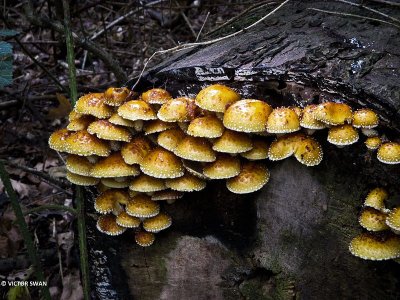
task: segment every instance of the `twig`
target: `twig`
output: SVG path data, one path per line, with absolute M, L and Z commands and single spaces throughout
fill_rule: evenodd
M 345 0 L 337 0 L 337 1 L 354 6 L 366 9 L 367 10 L 375 13 L 388 18 L 392 20 L 392 21 L 399 22 L 400 24 L 400 20 L 391 16 L 374 9 L 364 5 L 364 4 L 353 3 L 353 2 Z
M 8 100 L 10 101 L 5 101 L 0 103 L 0 110 L 3 109 L 4 109 L 18 105 L 19 101 L 17 100 Z
M 203 29 L 207 21 L 210 14 L 210 12 L 207 12 L 206 18 L 205 19 L 196 37 L 195 41 L 197 42 L 199 39 Z
M 70 213 L 74 215 L 78 214 L 77 213 L 76 209 L 67 206 L 55 204 L 49 204 L 47 205 L 42 205 L 25 211 L 24 214 L 25 215 L 26 215 L 43 211 L 44 210 L 54 210 L 65 211 Z
M 175 0 L 175 4 L 179 7 L 180 12 L 180 14 L 188 26 L 191 32 L 195 39 L 196 39 L 196 33 L 193 28 L 189 20 L 184 12 L 179 6 L 179 3 Z
M 388 5 L 400 7 L 400 3 L 396 2 L 389 1 L 385 0 L 369 0 L 367 1 L 378 3 L 386 4 Z
M 400 28 L 400 26 L 390 22 L 384 20 L 373 18 L 355 14 L 339 12 L 331 11 L 324 10 L 316 8 L 308 8 L 306 9 L 311 10 L 325 13 L 330 14 L 345 16 L 359 18 L 367 20 L 370 20 L 379 22 L 394 26 L 395 27 Z
M 37 254 L 36 249 L 29 231 L 28 227 L 26 223 L 20 206 L 16 195 L 11 183 L 9 176 L 5 169 L 3 164 L 0 161 L 0 177 L 4 185 L 6 191 L 8 195 L 16 217 L 16 221 L 19 227 L 20 231 L 22 235 L 28 252 L 29 258 L 34 267 L 36 277 L 38 281 L 45 282 L 44 274 Z M 42 296 L 46 299 L 50 300 L 51 298 L 48 286 L 41 286 L 41 290 Z
M 159 50 L 153 53 L 149 58 L 145 64 L 138 78 L 134 84 L 132 88 L 133 90 L 139 82 L 148 64 L 153 57 L 158 54 L 162 54 L 175 51 L 186 50 L 192 48 L 196 46 L 202 46 L 211 44 L 230 38 L 242 33 L 264 21 L 267 18 L 272 15 L 291 0 L 286 0 L 270 12 L 255 22 L 248 26 L 240 30 L 228 35 L 222 37 L 207 41 L 182 44 L 175 47 L 164 50 Z

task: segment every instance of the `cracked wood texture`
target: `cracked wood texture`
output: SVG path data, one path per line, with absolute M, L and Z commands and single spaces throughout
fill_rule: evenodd
M 360 260 L 348 253 L 350 239 L 362 231 L 357 221 L 362 202 L 369 190 L 377 186 L 386 187 L 391 195 L 387 206 L 399 205 L 399 166 L 379 164 L 374 154 L 367 151 L 362 142 L 340 149 L 326 142 L 326 130 L 317 133 L 315 137 L 324 147 L 324 159 L 318 167 L 305 167 L 292 158 L 279 162 L 267 162 L 271 175 L 270 181 L 261 191 L 247 195 L 235 195 L 228 192 L 223 181 L 210 182 L 205 190 L 187 195 L 173 204 L 163 206 L 173 218 L 173 227 L 157 235 L 155 245 L 145 249 L 135 246 L 133 234 L 128 232 L 119 237 L 110 238 L 92 231 L 90 240 L 93 283 L 93 297 L 103 299 L 334 299 L 400 299 L 400 265 L 394 261 L 378 262 Z M 261 24 L 242 34 L 207 46 L 201 46 L 176 53 L 146 74 L 136 89 L 140 92 L 153 86 L 166 87 L 174 96 L 195 94 L 204 86 L 216 81 L 236 88 L 244 97 L 266 100 L 275 107 L 285 105 L 303 105 L 339 98 L 356 108 L 367 106 L 373 108 L 379 113 L 383 122 L 382 132 L 391 139 L 398 139 L 400 126 L 399 29 L 390 25 L 368 20 L 327 14 L 307 9 L 312 8 L 383 18 L 364 9 L 332 1 L 291 1 Z M 213 36 L 228 34 L 250 24 L 272 10 L 272 5 L 250 12 L 228 26 L 229 30 L 222 29 Z M 365 1 L 369 6 L 400 18 L 400 10 L 390 6 L 380 5 Z M 134 79 L 127 86 L 133 86 Z

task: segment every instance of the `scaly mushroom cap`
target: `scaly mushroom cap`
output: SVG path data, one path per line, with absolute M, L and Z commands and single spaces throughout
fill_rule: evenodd
M 400 256 L 400 237 L 392 234 L 386 235 L 382 237 L 374 235 L 370 233 L 362 233 L 354 238 L 351 242 L 349 248 L 350 252 L 355 256 L 368 260 L 387 260 L 396 258 Z
M 73 173 L 69 171 L 67 171 L 66 176 L 67 180 L 76 185 L 85 186 L 91 186 L 95 185 L 99 183 L 99 180 L 100 179 L 87 176 L 85 176 Z
M 118 125 L 128 127 L 135 127 L 135 121 L 133 121 L 125 119 L 118 115 L 118 113 L 115 113 L 107 120 L 111 123 L 115 125 Z
M 184 193 L 182 192 L 170 190 L 162 190 L 164 191 L 159 191 L 152 194 L 151 196 L 151 200 L 154 201 L 174 201 L 183 197 Z
M 106 140 L 119 141 L 129 142 L 131 140 L 132 136 L 130 132 L 126 129 L 118 125 L 113 124 L 107 120 L 98 120 L 96 121 L 91 123 L 87 129 L 87 131 L 91 134 L 96 135 L 98 138 Z
M 92 167 L 93 167 L 93 164 L 91 163 L 84 157 L 79 156 L 75 155 L 68 155 L 66 161 L 66 166 L 67 170 L 73 173 L 80 175 L 86 176 L 90 176 Z
M 377 153 L 377 157 L 380 162 L 387 164 L 399 164 L 400 162 L 400 143 L 393 142 L 389 142 L 387 143 L 383 143 L 379 148 Z
M 128 192 L 124 190 L 114 189 L 110 189 L 103 192 L 98 196 L 97 197 L 94 204 L 94 207 L 97 212 L 101 214 L 106 214 L 110 213 L 114 210 L 116 205 L 120 204 L 124 204 L 128 203 L 129 199 L 129 197 Z
M 179 142 L 184 139 L 186 135 L 185 134 L 181 129 L 177 128 L 172 128 L 174 129 L 169 129 L 160 133 L 157 138 L 157 144 L 162 147 L 170 151 L 174 152 Z
M 157 178 L 152 177 L 144 174 L 141 174 L 141 175 L 133 179 L 130 184 L 129 189 L 133 191 L 142 192 L 152 192 L 164 190 L 166 189 L 166 186 L 164 180 Z
M 181 98 L 172 99 L 163 104 L 157 113 L 157 117 L 161 120 L 165 122 L 186 122 L 192 120 L 196 114 L 196 107 L 193 99 L 185 97 L 179 97 Z
M 300 126 L 304 128 L 317 130 L 326 128 L 326 126 L 323 122 L 319 121 L 315 118 L 315 112 L 317 108 L 317 105 L 308 105 L 303 109 L 302 114 L 300 120 Z
M 198 137 L 186 136 L 183 140 L 179 142 L 174 152 L 178 156 L 185 159 L 194 161 L 205 162 L 213 162 L 216 158 L 215 152 L 213 150 L 210 143 L 207 139 Z
M 359 217 L 359 223 L 361 226 L 369 231 L 381 231 L 389 229 L 385 222 L 387 217 L 387 214 L 373 208 L 369 207 L 364 207 Z
M 68 121 L 70 122 L 77 119 L 81 118 L 81 117 L 85 115 L 80 113 L 79 113 L 73 110 L 69 113 L 68 117 Z
M 153 233 L 144 231 L 140 231 L 135 233 L 135 240 L 138 245 L 142 247 L 146 247 L 150 246 L 154 243 L 155 239 L 155 235 Z
M 263 139 L 257 138 L 256 138 L 252 140 L 253 148 L 247 152 L 241 153 L 241 156 L 249 160 L 258 160 L 267 159 L 268 157 L 268 152 L 269 146 L 267 141 Z
M 116 152 L 105 158 L 99 161 L 93 166 L 91 174 L 93 177 L 100 178 L 122 177 L 129 176 L 135 176 L 140 173 L 138 167 L 126 164 L 119 152 Z
M 95 120 L 93 116 L 87 115 L 82 115 L 82 116 L 71 121 L 70 122 L 67 126 L 67 129 L 70 131 L 75 131 L 84 130 Z
M 119 226 L 126 228 L 137 228 L 139 227 L 141 222 L 140 218 L 132 216 L 131 216 L 124 211 L 117 215 L 116 222 Z
M 128 202 L 126 206 L 126 212 L 130 215 L 136 217 L 142 218 L 146 218 L 153 217 L 159 214 L 160 210 L 160 207 L 158 203 L 154 201 L 152 201 L 150 197 L 144 194 L 139 194 L 135 196 L 134 196 L 131 201 Z
M 295 112 L 291 108 L 281 107 L 273 110 L 268 117 L 267 126 L 267 132 L 272 133 L 289 133 L 294 132 L 300 130 L 300 123 L 299 118 Z
M 130 90 L 125 87 L 119 88 L 109 87 L 104 94 L 105 100 L 104 102 L 108 105 L 113 106 L 119 106 L 125 102 L 127 100 L 130 93 Z
M 157 118 L 155 113 L 149 104 L 144 101 L 140 100 L 131 100 L 121 105 L 118 109 L 118 115 L 125 119 L 132 120 L 130 121 L 145 120 L 153 120 Z
M 303 139 L 305 135 L 297 134 L 290 134 L 288 135 L 284 135 L 279 137 L 274 141 L 271 144 L 268 151 L 268 156 L 270 160 L 275 161 L 282 160 L 289 157 L 294 154 L 295 148 L 297 141 Z
M 328 103 L 319 104 L 315 110 L 314 117 L 318 120 L 326 124 L 331 125 L 341 125 L 346 122 L 350 123 L 352 119 L 352 112 L 351 107 L 346 104 L 342 103 L 326 102 Z
M 75 132 L 69 131 L 65 128 L 64 129 L 60 129 L 54 132 L 50 135 L 48 143 L 50 148 L 56 151 L 64 152 L 67 151 L 68 147 L 67 138 Z
M 115 188 L 120 189 L 129 187 L 130 181 L 127 179 L 120 181 L 121 177 L 116 180 L 116 178 L 103 178 L 101 179 L 101 183 L 106 187 L 111 188 Z
M 159 88 L 154 88 L 142 93 L 141 98 L 144 101 L 150 104 L 163 104 L 172 99 L 172 97 L 166 90 Z
M 121 226 L 116 223 L 116 216 L 112 214 L 107 214 L 109 215 L 102 215 L 98 218 L 96 226 L 99 231 L 105 234 L 113 236 L 120 235 L 127 229 Z
M 295 106 L 290 106 L 289 108 L 293 110 L 300 119 L 301 116 L 303 111 L 302 108 Z
M 181 161 L 177 156 L 170 152 L 161 148 L 157 148 L 150 151 L 142 161 L 140 167 L 143 173 L 153 177 L 160 178 L 174 178 L 182 176 L 184 173 L 184 168 Z
M 207 87 L 201 90 L 196 97 L 195 100 L 196 105 L 208 111 L 221 112 L 223 113 L 231 104 L 239 100 L 240 100 L 240 95 L 230 88 L 226 86 L 218 84 L 214 84 Z
M 327 140 L 331 143 L 335 145 L 342 146 L 350 145 L 355 143 L 359 140 L 359 135 L 356 129 L 350 125 L 348 124 L 343 124 L 345 125 L 340 125 L 332 127 L 329 130 Z
M 382 141 L 380 137 L 378 136 L 374 136 L 376 137 L 368 137 L 364 142 L 367 148 L 371 150 L 375 150 L 379 148 L 379 147 L 382 143 Z
M 397 207 L 390 211 L 390 212 L 386 219 L 386 223 L 392 230 L 396 231 L 396 233 L 400 231 L 400 207 Z
M 140 136 L 135 136 L 131 141 L 131 142 L 123 145 L 121 149 L 121 154 L 126 164 L 140 164 L 146 155 L 150 152 L 151 148 L 151 144 L 149 140 L 147 138 Z
M 197 177 L 192 175 L 189 173 L 185 173 L 185 175 L 181 177 L 172 179 L 167 179 L 166 182 L 166 186 L 171 189 L 176 191 L 185 192 L 199 191 L 205 188 L 206 186 L 206 182 Z
M 143 227 L 146 231 L 150 232 L 155 233 L 159 232 L 171 226 L 172 222 L 172 220 L 170 216 L 164 213 L 161 213 L 156 216 L 151 218 L 149 218 L 143 221 Z
M 221 136 L 224 130 L 224 127 L 220 119 L 214 115 L 206 115 L 208 116 L 199 117 L 191 121 L 189 125 L 187 130 L 187 134 L 197 137 L 216 138 Z
M 176 127 L 176 124 L 175 124 L 171 122 L 164 122 L 160 120 L 156 119 L 158 120 L 153 120 L 148 122 L 144 125 L 144 129 L 145 135 L 147 135 L 160 132 Z
M 308 137 L 305 137 L 307 138 L 300 139 L 296 142 L 294 155 L 299 162 L 307 166 L 313 166 L 317 165 L 322 161 L 323 157 L 323 151 L 321 146 L 317 141 L 312 138 Z
M 219 154 L 214 162 L 206 165 L 203 169 L 203 174 L 211 179 L 226 179 L 234 177 L 238 175 L 241 171 L 241 167 L 240 160 L 236 157 L 232 157 L 231 155 L 223 154 Z
M 370 109 L 363 108 L 365 109 L 360 109 L 355 112 L 354 111 L 352 125 L 357 128 L 374 128 L 378 126 L 379 122 L 379 118 L 377 114 L 373 111 Z
M 73 133 L 66 138 L 67 148 L 66 152 L 70 154 L 74 154 L 82 156 L 89 156 L 93 155 L 102 156 L 108 156 L 111 151 L 110 147 L 108 143 L 99 139 L 95 136 L 92 135 L 85 130 L 81 130 Z
M 371 207 L 381 211 L 385 211 L 386 210 L 384 201 L 389 197 L 388 193 L 385 189 L 377 187 L 370 191 L 366 198 L 364 202 L 364 206 L 369 207 Z
M 266 166 L 262 164 L 254 162 L 245 162 L 242 166 L 240 173 L 235 177 L 228 179 L 226 183 L 228 190 L 234 193 L 239 194 L 251 193 L 256 191 L 262 188 L 269 180 L 270 175 L 268 170 Z
M 236 153 L 241 153 L 246 152 L 252 149 L 253 147 L 251 139 L 247 134 L 230 130 L 225 130 L 221 137 L 220 137 L 214 141 L 212 149 L 218 152 L 235 154 Z
M 105 103 L 105 98 L 103 93 L 89 93 L 79 98 L 75 105 L 74 110 L 76 112 L 85 115 L 91 115 L 100 119 L 108 118 L 112 115 L 113 111 L 111 107 L 107 106 Z
M 256 132 L 265 131 L 267 128 L 267 124 L 268 118 L 272 111 L 272 107 L 265 102 L 259 100 L 249 99 L 245 99 L 236 102 L 229 107 L 226 111 L 223 118 L 223 123 L 226 128 L 236 131 L 245 132 Z

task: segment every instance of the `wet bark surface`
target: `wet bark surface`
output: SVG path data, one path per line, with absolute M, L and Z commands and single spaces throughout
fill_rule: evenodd
M 98 287 L 108 281 L 120 299 L 293 299 L 398 299 L 400 295 L 400 265 L 393 261 L 381 262 L 365 261 L 352 256 L 348 251 L 349 241 L 362 230 L 357 221 L 359 210 L 368 191 L 377 186 L 386 187 L 391 195 L 388 207 L 398 204 L 400 167 L 380 164 L 374 155 L 367 151 L 362 142 L 340 149 L 326 142 L 326 130 L 317 133 L 315 137 L 323 146 L 324 158 L 320 166 L 304 167 L 292 158 L 279 162 L 267 162 L 271 175 L 270 181 L 261 191 L 247 195 L 235 195 L 228 192 L 223 181 L 210 182 L 205 190 L 187 195 L 173 204 L 163 206 L 173 218 L 173 227 L 157 235 L 155 244 L 145 250 L 136 246 L 131 231 L 114 239 L 92 232 L 95 237 L 90 245 L 92 249 L 104 251 L 105 258 L 111 257 L 105 265 L 108 269 L 106 278 L 95 274 L 94 287 Z M 139 91 L 155 86 L 164 86 L 175 96 L 196 94 L 204 85 L 217 81 L 236 88 L 244 97 L 266 100 L 275 107 L 285 105 L 303 105 L 338 99 L 348 102 L 355 108 L 363 106 L 374 108 L 380 115 L 383 121 L 382 133 L 391 138 L 398 138 L 400 125 L 399 35 L 396 27 L 366 20 L 325 14 L 306 9 L 310 7 L 371 16 L 362 9 L 330 1 L 294 1 L 285 6 L 261 25 L 236 37 L 210 45 L 179 52 L 148 73 L 137 87 Z M 264 9 L 244 16 L 232 27 L 246 26 L 268 12 Z M 393 7 L 373 6 L 394 16 L 400 15 Z M 93 267 L 98 259 L 92 255 Z M 107 299 L 98 294 L 94 293 L 98 298 Z

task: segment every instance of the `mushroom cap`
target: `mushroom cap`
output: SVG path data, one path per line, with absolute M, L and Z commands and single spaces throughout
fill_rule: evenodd
M 154 88 L 142 93 L 141 98 L 144 101 L 150 104 L 163 104 L 167 102 L 168 100 L 172 99 L 172 96 L 164 89 L 158 88 Z
M 182 160 L 183 164 L 184 167 L 186 171 L 194 176 L 199 178 L 203 180 L 208 180 L 209 178 L 203 174 L 203 167 L 205 163 L 203 162 L 199 162 L 187 160 Z
M 218 152 L 229 153 L 235 154 L 236 153 L 241 153 L 246 152 L 252 149 L 253 147 L 251 139 L 247 134 L 226 129 L 220 138 L 215 140 L 213 144 L 212 149 Z
M 101 214 L 106 214 L 110 213 L 114 210 L 116 205 L 120 204 L 124 204 L 128 203 L 129 199 L 129 196 L 127 191 L 118 189 L 110 189 L 103 192 L 97 196 L 96 201 L 95 199 L 94 207 L 97 212 Z
M 375 150 L 379 148 L 379 147 L 382 143 L 382 139 L 378 136 L 373 136 L 375 137 L 368 137 L 364 142 L 367 148 L 371 150 Z
M 159 232 L 171 226 L 172 222 L 172 220 L 170 216 L 164 213 L 161 213 L 157 215 L 157 216 L 146 219 L 143 222 L 143 227 L 146 231 L 150 232 L 155 233 Z
M 387 143 L 383 143 L 379 148 L 377 153 L 377 157 L 380 162 L 387 164 L 399 164 L 400 162 L 400 143 L 393 142 L 389 142 Z
M 201 90 L 197 95 L 195 99 L 195 104 L 203 109 L 210 111 L 219 112 L 225 112 L 228 106 L 237 101 L 240 100 L 240 95 L 230 88 L 226 86 L 219 84 L 215 84 L 207 87 Z
M 118 115 L 125 119 L 132 120 L 130 121 L 143 120 L 153 120 L 157 118 L 155 113 L 150 105 L 144 101 L 140 100 L 133 100 L 126 102 L 119 107 L 117 113 L 118 111 Z
M 353 118 L 352 125 L 357 128 L 374 128 L 378 126 L 379 122 L 379 118 L 377 114 L 373 111 L 371 109 L 363 108 L 365 109 L 360 109 L 354 112 L 353 114 Z
M 389 229 L 385 222 L 387 217 L 387 214 L 383 212 L 373 208 L 369 207 L 364 207 L 361 212 L 359 218 L 359 223 L 361 226 L 369 231 L 381 231 Z
M 245 132 L 256 132 L 265 131 L 267 128 L 267 124 L 268 118 L 272 111 L 272 107 L 263 101 L 252 99 L 245 99 L 236 102 L 229 107 L 226 111 L 223 118 L 223 123 L 226 128 L 236 131 Z
M 146 218 L 153 217 L 159 214 L 160 210 L 160 207 L 158 203 L 154 201 L 152 201 L 150 197 L 144 194 L 139 194 L 135 196 L 134 196 L 131 201 L 129 201 L 126 205 L 126 212 L 130 215 L 136 217 L 142 218 Z
M 331 143 L 335 145 L 342 146 L 350 145 L 355 143 L 359 140 L 359 135 L 356 129 L 350 125 L 348 124 L 343 124 L 345 125 L 340 125 L 334 126 L 329 129 L 327 140 Z
M 141 222 L 140 218 L 137 217 L 131 216 L 124 211 L 123 211 L 117 215 L 116 222 L 119 226 L 126 228 L 137 228 L 139 227 Z
M 145 247 L 151 246 L 154 242 L 155 240 L 155 236 L 153 233 L 144 231 L 140 231 L 135 233 L 135 239 L 136 243 L 140 246 Z
M 247 162 L 242 164 L 242 168 L 239 174 L 236 176 L 227 180 L 226 185 L 229 191 L 238 194 L 252 193 L 260 189 L 269 181 L 270 175 L 268 170 L 266 166 L 262 164 L 254 162 Z
M 85 176 L 73 173 L 69 171 L 67 171 L 66 176 L 67 180 L 76 185 L 85 186 L 90 186 L 97 185 L 99 182 L 99 180 L 100 179 L 87 176 Z
M 323 103 L 318 105 L 315 111 L 314 116 L 317 120 L 329 125 L 340 125 L 346 122 L 350 123 L 352 119 L 352 111 L 350 106 L 346 104 L 342 103 L 326 102 L 328 103 Z
M 389 196 L 388 192 L 385 189 L 378 187 L 371 190 L 366 197 L 364 202 L 364 206 L 374 208 L 381 211 L 385 211 L 386 210 L 385 205 L 385 201 Z
M 305 135 L 299 134 L 287 134 L 289 135 L 284 135 L 279 137 L 274 141 L 271 144 L 268 151 L 268 155 L 269 159 L 273 161 L 282 160 L 289 157 L 294 154 L 296 144 L 299 139 L 303 139 Z
M 350 252 L 355 256 L 368 260 L 385 260 L 392 259 L 396 258 L 400 256 L 400 236 L 390 234 L 382 236 L 374 235 L 370 233 L 362 233 L 354 238 L 351 242 L 349 248 Z
M 67 148 L 66 152 L 70 154 L 74 154 L 82 156 L 89 156 L 93 155 L 102 156 L 108 156 L 111 151 L 110 146 L 107 142 L 103 141 L 92 135 L 85 130 L 81 130 L 73 133 L 66 138 Z
M 189 121 L 194 118 L 197 109 L 193 99 L 185 97 L 182 97 L 174 99 L 169 100 L 164 104 L 162 105 L 157 114 L 157 117 L 161 120 L 165 122 L 184 122 Z
M 135 125 L 135 121 L 133 121 L 125 119 L 118 115 L 118 113 L 115 113 L 107 120 L 111 123 L 115 125 L 118 125 L 128 127 L 134 127 Z
M 133 179 L 130 184 L 129 189 L 133 191 L 142 192 L 152 192 L 164 190 L 166 189 L 166 186 L 164 180 L 157 178 L 152 177 L 145 174 L 141 174 L 141 175 Z
M 292 109 L 285 107 L 279 107 L 281 108 L 276 108 L 269 114 L 267 122 L 267 133 L 289 133 L 294 132 L 300 130 L 300 123 L 298 115 Z
M 186 174 L 181 177 L 172 179 L 167 179 L 166 182 L 166 186 L 171 189 L 176 191 L 185 192 L 199 191 L 205 188 L 206 186 L 206 182 L 195 176 L 190 174 L 191 173 L 184 173 Z
M 159 191 L 152 194 L 151 196 L 151 200 L 154 201 L 161 201 L 176 200 L 182 198 L 184 194 L 185 193 L 177 191 L 169 190 L 169 189 L 167 190 Z
M 81 117 L 85 115 L 80 113 L 79 113 L 73 110 L 69 113 L 68 117 L 68 121 L 70 122 L 77 119 L 81 118 Z
M 213 150 L 210 143 L 207 139 L 198 137 L 186 136 L 183 140 L 179 142 L 174 152 L 178 156 L 185 159 L 194 161 L 205 162 L 213 162 L 216 158 L 215 152 Z
M 185 134 L 181 129 L 177 128 L 172 128 L 174 129 L 169 129 L 162 132 L 158 135 L 157 140 L 157 144 L 162 147 L 170 151 L 174 152 L 179 142 L 184 139 L 186 135 Z
M 189 125 L 187 130 L 187 134 L 193 136 L 197 137 L 214 138 L 220 137 L 224 131 L 224 127 L 220 119 L 214 115 L 206 115 L 208 116 L 199 117 L 191 121 Z
M 107 140 L 128 142 L 131 140 L 132 136 L 129 130 L 118 125 L 113 124 L 107 120 L 98 120 L 96 121 L 91 123 L 87 129 L 87 131 L 91 134 L 96 135 L 98 138 Z
M 68 155 L 66 161 L 66 166 L 67 170 L 73 173 L 80 175 L 86 176 L 90 176 L 92 167 L 93 167 L 93 164 L 91 163 L 84 157 L 79 156 L 75 155 Z
M 315 118 L 315 112 L 317 108 L 317 105 L 312 104 L 305 107 L 302 112 L 300 119 L 300 126 L 304 128 L 316 130 L 326 128 L 326 126 L 323 122 L 319 121 Z
M 100 178 L 110 178 L 130 176 L 135 176 L 140 173 L 138 167 L 126 164 L 119 152 L 115 152 L 109 156 L 99 161 L 93 166 L 91 174 L 93 177 Z
M 171 122 L 164 122 L 160 120 L 156 119 L 158 120 L 154 120 L 147 122 L 144 126 L 144 131 L 145 135 L 147 135 L 160 132 L 176 127 L 176 124 Z
M 203 169 L 203 174 L 211 179 L 226 179 L 234 177 L 238 175 L 241 171 L 241 167 L 240 160 L 236 157 L 226 154 L 218 154 L 217 159 L 211 163 L 206 165 Z
M 396 232 L 400 231 L 400 207 L 396 207 L 390 211 L 386 219 L 386 224 L 393 230 L 398 231 Z
M 60 129 L 54 132 L 50 135 L 48 143 L 50 148 L 56 151 L 58 151 L 62 152 L 67 151 L 68 147 L 67 138 L 75 132 L 70 131 L 65 128 L 64 129 Z
M 303 110 L 301 107 L 295 106 L 290 106 L 289 108 L 293 110 L 297 115 L 299 118 L 301 117 Z
M 89 93 L 79 98 L 75 105 L 74 110 L 76 112 L 85 115 L 91 115 L 100 119 L 108 118 L 112 115 L 113 111 L 111 107 L 110 107 L 105 104 L 105 100 L 104 93 Z
M 106 187 L 111 188 L 115 188 L 119 189 L 126 188 L 129 186 L 129 181 L 130 180 L 126 179 L 122 181 L 118 180 L 118 181 L 114 178 L 101 178 L 101 183 Z
M 104 101 L 107 105 L 114 106 L 119 106 L 125 102 L 128 98 L 130 94 L 130 90 L 125 87 L 118 88 L 112 87 L 110 87 L 105 91 L 104 96 L 105 100 Z
M 124 144 L 121 149 L 121 154 L 126 164 L 140 164 L 146 155 L 150 152 L 151 148 L 151 144 L 149 140 L 146 138 L 142 136 L 134 136 L 130 143 Z
M 323 157 L 323 151 L 321 145 L 317 141 L 310 137 L 304 137 L 306 138 L 301 138 L 296 142 L 295 147 L 294 155 L 299 162 L 307 166 L 313 166 L 317 165 L 322 161 Z
M 170 152 L 161 148 L 156 148 L 148 153 L 142 161 L 140 167 L 143 173 L 153 177 L 160 178 L 174 178 L 182 176 L 184 173 L 184 168 L 181 161 L 177 156 Z
M 69 124 L 67 125 L 67 129 L 70 131 L 75 131 L 84 130 L 94 121 L 94 117 L 90 115 L 82 115 L 81 117 L 71 120 Z
M 246 152 L 239 154 L 243 157 L 249 160 L 258 160 L 267 159 L 268 157 L 268 152 L 269 146 L 267 141 L 263 139 L 259 138 L 255 138 L 252 142 L 253 148 L 250 150 Z
M 116 216 L 112 214 L 106 214 L 108 215 L 103 215 L 99 216 L 96 226 L 99 231 L 105 234 L 113 236 L 120 235 L 127 229 L 121 226 L 116 223 Z

